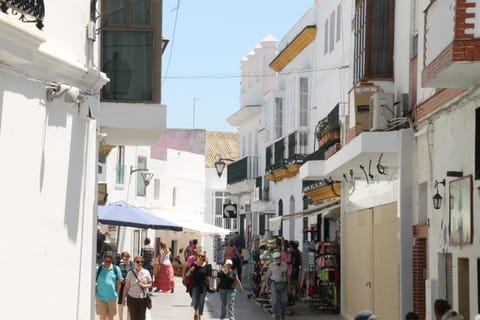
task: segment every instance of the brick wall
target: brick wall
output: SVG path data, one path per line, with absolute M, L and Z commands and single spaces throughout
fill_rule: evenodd
M 428 227 L 425 225 L 415 225 L 412 229 L 414 240 L 414 244 L 412 250 L 412 260 L 413 306 L 413 311 L 419 315 L 419 319 L 425 319 L 426 315 L 425 303 L 426 303 L 425 281 L 428 277 L 427 270 L 427 247 Z
M 466 90 L 462 89 L 440 89 L 437 93 L 426 100 L 415 108 L 414 116 L 415 122 L 420 120 L 432 112 L 441 107 L 455 98 L 462 94 Z
M 455 62 L 467 62 L 480 61 L 480 40 L 474 38 L 474 32 L 475 24 L 468 22 L 476 18 L 474 12 L 467 12 L 476 7 L 476 3 L 468 0 L 457 0 L 455 11 L 455 22 L 454 39 L 427 67 L 425 64 L 422 73 L 422 85 L 428 82 L 440 72 Z M 425 35 L 424 40 L 424 65 L 426 60 L 427 40 Z M 425 22 L 425 28 L 428 28 L 427 24 Z

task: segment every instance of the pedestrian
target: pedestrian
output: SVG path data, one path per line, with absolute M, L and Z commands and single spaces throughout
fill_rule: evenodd
M 458 313 L 458 312 L 454 310 L 448 301 L 443 299 L 437 299 L 434 303 L 434 309 L 435 319 L 438 320 L 462 320 L 463 316 Z
M 372 312 L 368 310 L 363 310 L 365 311 L 361 311 L 355 316 L 354 320 L 378 320 L 378 316 L 377 316 Z
M 300 284 L 299 284 L 302 267 L 303 260 L 301 251 L 299 249 L 299 245 L 298 241 L 291 241 L 290 243 L 292 250 L 292 262 L 293 270 L 290 277 L 291 278 L 292 292 L 294 299 L 298 299 L 299 298 L 300 290 Z
M 102 258 L 103 260 L 102 253 L 103 255 L 102 250 L 103 244 L 106 238 L 102 231 L 101 227 L 98 224 L 97 229 L 97 233 L 96 252 L 96 261 L 97 265 L 102 263 Z
M 113 254 L 110 250 L 103 254 L 103 263 L 96 267 L 96 314 L 99 315 L 100 320 L 113 320 L 114 316 L 117 312 L 116 306 L 122 277 L 119 267 L 113 265 Z
M 236 240 L 232 238 L 232 239 L 229 240 L 229 244 L 226 248 L 224 255 L 224 262 L 227 258 L 228 259 L 232 260 L 233 264 L 233 269 L 235 269 L 240 280 L 243 278 L 241 278 L 242 264 L 242 259 L 240 253 L 238 249 L 235 245 Z
M 174 274 L 173 267 L 171 261 L 171 252 L 164 240 L 160 241 L 159 259 L 160 265 L 154 279 L 153 287 L 156 288 L 162 292 L 166 292 L 170 291 L 172 294 L 174 291 Z
M 141 254 L 140 254 L 143 258 L 144 263 L 143 268 L 147 269 L 149 271 L 151 276 L 153 275 L 153 266 L 154 256 L 155 252 L 153 246 L 149 243 L 151 242 L 150 238 L 146 237 L 144 241 L 144 245 L 141 249 Z
M 191 254 L 190 251 L 190 247 L 192 244 L 192 240 L 189 240 L 189 242 L 187 246 L 183 249 L 183 254 L 185 262 L 186 262 L 188 258 Z
M 121 259 L 122 259 L 119 265 L 120 270 L 122 275 L 121 287 L 120 288 L 118 302 L 118 306 L 119 320 L 123 320 L 123 313 L 124 309 L 123 302 L 123 293 L 125 285 L 125 280 L 127 275 L 129 271 L 133 270 L 134 266 L 131 260 L 130 259 L 130 255 L 128 251 L 124 251 L 121 255 Z M 130 315 L 127 309 L 127 320 L 130 320 Z
M 148 288 L 151 288 L 152 282 L 151 274 L 148 270 L 143 268 L 144 259 L 140 256 L 135 256 L 134 260 L 135 264 L 134 269 L 128 272 L 125 283 L 122 302 L 127 304 L 129 313 L 132 320 L 145 320 L 146 315 Z
M 273 253 L 274 262 L 269 265 L 265 279 L 265 293 L 271 292 L 271 303 L 272 307 L 273 315 L 276 320 L 282 319 L 283 320 L 285 319 L 285 311 L 289 292 L 291 294 L 290 281 L 290 275 L 288 271 L 288 267 L 286 263 L 281 260 L 281 253 L 277 251 Z M 271 282 L 271 288 L 270 285 L 270 280 Z
M 192 265 L 192 267 L 188 271 L 187 277 L 190 273 L 193 278 L 192 297 L 193 306 L 194 310 L 194 320 L 201 320 L 203 313 L 206 295 L 208 291 L 214 291 L 210 286 L 211 274 L 211 265 L 207 264 L 206 259 L 206 254 L 207 253 L 203 252 L 199 254 L 197 262 Z
M 200 249 L 195 249 L 192 255 L 188 257 L 188 258 L 185 264 L 182 275 L 183 283 L 186 287 L 186 292 L 188 292 L 191 298 L 192 296 L 192 292 L 191 292 L 193 285 L 193 277 L 189 276 L 187 276 L 188 271 L 192 266 L 193 264 L 197 262 L 199 255 L 202 253 Z
M 219 292 L 221 303 L 221 319 L 227 319 L 234 320 L 234 311 L 236 295 L 236 286 L 237 284 L 241 294 L 243 291 L 243 287 L 241 282 L 239 279 L 236 271 L 232 269 L 233 263 L 231 259 L 227 259 L 224 264 L 223 268 L 217 273 L 217 277 L 215 281 L 215 287 Z
M 105 235 L 105 239 L 102 244 L 101 254 L 103 255 L 105 252 L 111 251 L 114 256 L 117 252 L 116 244 L 114 242 L 111 238 L 111 234 L 110 231 L 107 230 L 104 235 Z
M 413 312 L 408 312 L 405 317 L 405 320 L 419 320 L 419 317 L 417 313 Z

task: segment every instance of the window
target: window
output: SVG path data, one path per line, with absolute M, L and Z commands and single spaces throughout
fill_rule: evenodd
M 336 39 L 337 43 L 341 38 L 341 27 L 342 21 L 341 16 L 342 18 L 342 4 L 339 4 L 337 7 L 337 22 Z
M 283 107 L 282 98 L 275 98 L 275 138 L 279 138 L 282 136 L 283 112 Z
M 335 38 L 335 34 L 334 36 L 335 30 L 335 12 L 332 12 L 330 16 L 330 25 L 329 44 L 329 52 L 332 52 L 334 48 Z
M 214 203 L 214 222 L 216 226 L 227 229 L 232 229 L 232 222 L 233 220 L 233 229 L 236 229 L 236 219 L 223 218 L 223 205 L 232 203 L 227 197 L 231 194 L 228 192 L 217 191 L 212 194 Z
M 124 171 L 125 166 L 124 162 L 125 156 L 125 147 L 123 146 L 117 146 L 117 153 L 116 172 L 116 184 L 120 185 L 124 184 Z
M 172 192 L 172 206 L 176 206 L 176 203 L 177 191 L 176 187 L 173 187 Z
M 327 54 L 328 52 L 329 47 L 328 34 L 328 29 L 329 25 L 328 18 L 325 22 L 324 29 L 324 54 Z
M 475 110 L 475 161 L 475 180 L 479 180 L 480 178 L 480 107 Z
M 308 103 L 309 99 L 308 84 L 308 79 L 306 78 L 300 78 L 300 106 L 299 111 L 300 115 L 299 117 L 300 121 L 299 126 L 302 127 L 308 127 Z
M 140 170 L 137 174 L 136 178 L 137 184 L 137 196 L 146 196 L 146 188 L 143 176 L 142 175 Z M 146 169 L 147 167 L 147 161 L 146 157 L 138 157 L 137 162 L 137 169 Z
M 355 44 L 356 48 L 355 57 L 356 62 L 359 56 L 363 56 L 360 60 L 363 66 L 360 69 L 358 74 L 355 74 L 355 79 L 359 80 L 366 77 L 393 77 L 393 0 L 382 1 L 378 0 L 371 1 L 361 0 L 357 0 L 357 9 L 355 19 L 358 23 L 359 30 L 356 30 Z
M 265 169 L 267 173 L 271 168 L 272 164 L 272 154 L 273 156 L 272 150 L 272 146 L 270 146 L 266 148 L 265 163 Z
M 154 178 L 154 200 L 159 200 L 160 198 L 160 179 L 156 178 L 155 180 Z
M 394 22 L 394 0 L 356 0 L 355 16 L 354 23 L 354 83 L 364 80 L 373 79 L 389 79 L 393 77 L 393 46 L 394 30 L 393 26 Z
M 102 0 L 102 36 L 101 40 L 102 70 L 110 78 L 110 82 L 102 89 L 102 101 L 135 101 L 160 102 L 160 75 L 162 42 L 161 29 L 161 1 L 143 0 Z
M 274 143 L 274 165 L 276 169 L 283 167 L 285 156 L 285 143 L 284 139 L 282 139 Z

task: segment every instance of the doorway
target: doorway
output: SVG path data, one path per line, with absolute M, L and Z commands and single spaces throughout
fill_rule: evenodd
M 466 319 L 470 319 L 470 303 L 469 305 L 470 300 L 469 293 L 470 289 L 469 284 L 469 258 L 458 258 L 458 304 L 459 304 L 458 308 L 458 312 Z

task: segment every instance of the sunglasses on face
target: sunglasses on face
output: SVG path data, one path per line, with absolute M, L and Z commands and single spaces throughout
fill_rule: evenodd
M 201 256 L 197 256 L 200 258 L 205 258 L 205 255 L 199 255 Z
M 143 264 L 144 261 L 135 261 L 135 263 L 139 264 Z
M 112 263 L 112 260 L 104 260 L 105 265 L 106 264 L 108 264 Z

